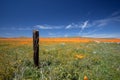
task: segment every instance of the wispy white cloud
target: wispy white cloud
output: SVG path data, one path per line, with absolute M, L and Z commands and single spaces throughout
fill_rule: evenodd
M 62 26 L 53 26 L 53 29 L 62 29 L 64 27 Z
M 116 12 L 112 13 L 112 15 L 110 17 L 102 19 L 96 20 L 94 20 L 91 24 L 92 26 L 101 27 L 105 26 L 114 22 L 120 22 L 120 12 Z
M 110 34 L 95 34 L 83 35 L 83 37 L 87 37 L 100 38 L 120 38 L 120 37 L 119 33 L 112 33 Z
M 98 23 L 97 26 L 98 27 L 106 26 L 108 23 L 104 22 L 100 22 L 102 23 Z
M 65 27 L 65 29 L 74 29 L 72 28 L 77 29 L 79 29 L 83 30 L 89 26 L 88 24 L 88 20 L 82 23 L 75 24 L 75 23 L 70 24 Z
M 24 27 L 26 28 L 12 28 L 15 30 L 32 30 L 32 28 L 28 27 Z
M 111 16 L 116 16 L 120 15 L 120 10 L 118 11 L 116 11 L 111 14 Z
M 82 26 L 80 26 L 83 31 L 87 26 L 88 24 L 88 21 L 85 21 Z
M 73 27 L 70 23 L 69 25 L 66 26 L 65 29 L 69 29 Z
M 80 33 L 86 28 L 88 27 L 88 21 L 86 21 L 80 26 L 81 30 Z
M 111 24 L 115 22 L 120 22 L 120 11 L 115 11 L 117 12 L 114 12 L 110 15 L 113 15 L 106 18 L 96 20 L 92 21 L 89 21 L 87 20 L 81 23 L 77 24 L 73 23 L 66 26 L 65 29 L 82 29 L 80 31 L 81 33 L 84 29 L 92 27 L 103 27 L 109 25 L 107 24 Z
M 93 26 L 102 27 L 100 26 L 105 26 L 113 22 L 120 21 L 120 16 L 116 16 L 118 17 L 112 17 L 103 19 L 97 20 L 96 19 L 93 23 Z
M 62 27 L 63 26 L 58 26 L 46 25 L 37 25 L 33 27 L 36 29 L 61 29 Z
M 4 27 L 0 28 L 2 30 L 32 30 L 34 28 L 28 27 Z
M 38 25 L 34 26 L 34 28 L 43 29 L 54 29 L 51 27 L 49 27 L 41 25 Z
M 120 33 L 111 33 L 107 34 L 107 32 L 105 33 L 100 33 L 102 34 L 98 33 L 102 28 L 102 30 L 107 28 L 103 28 L 105 27 L 109 27 L 107 26 L 109 25 L 117 23 L 120 23 L 120 12 L 116 12 L 112 14 L 112 16 L 102 19 L 92 21 L 91 23 L 89 22 L 88 26 L 89 24 L 89 28 L 91 28 L 87 33 L 83 32 L 84 33 L 79 32 L 78 34 L 81 36 L 88 37 L 92 37 L 105 38 L 114 38 L 119 37 L 120 39 Z M 81 34 L 80 35 L 80 33 L 81 33 Z

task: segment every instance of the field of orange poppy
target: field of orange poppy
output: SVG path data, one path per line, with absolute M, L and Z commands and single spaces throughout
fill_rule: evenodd
M 96 43 L 105 42 L 120 42 L 120 39 L 110 38 L 106 39 L 108 38 L 41 38 L 40 37 L 39 42 L 43 43 L 41 42 L 52 43 L 56 43 L 65 42 L 70 43 L 68 42 L 80 43 L 93 42 L 98 42 Z M 8 42 L 6 43 L 11 42 L 17 43 L 15 44 L 17 45 L 30 44 L 32 44 L 33 39 L 31 38 L 0 38 L 0 42 Z
M 108 79 L 115 80 L 119 80 L 119 72 L 120 68 L 119 64 L 120 60 L 120 39 L 116 39 L 94 38 L 39 38 L 39 45 L 40 43 L 39 50 L 39 59 L 40 57 L 39 63 L 41 68 L 37 70 L 34 66 L 33 57 L 33 39 L 31 38 L 0 38 L 0 80 L 26 80 L 30 79 L 41 80 L 50 80 L 48 79 L 55 80 L 104 80 L 110 80 Z

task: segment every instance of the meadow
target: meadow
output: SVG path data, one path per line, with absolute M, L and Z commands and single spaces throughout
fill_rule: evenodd
M 54 39 L 47 38 L 45 39 L 40 39 L 39 46 L 40 46 L 39 57 L 40 67 L 39 69 L 35 67 L 34 68 L 33 57 L 33 46 L 32 39 L 30 38 L 1 38 L 0 41 L 0 80 L 82 80 L 86 77 L 90 80 L 120 80 L 120 39 L 86 39 L 88 38 L 82 39 L 76 38 L 68 39 L 70 38 L 60 39 L 62 38 Z

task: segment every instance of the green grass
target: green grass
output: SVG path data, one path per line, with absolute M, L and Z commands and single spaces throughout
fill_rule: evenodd
M 33 52 L 32 45 L 28 45 L 14 46 L 11 47 L 12 43 L 0 43 L 0 80 L 45 80 L 83 80 L 83 79 L 85 75 L 87 76 L 89 80 L 119 80 L 120 78 L 120 44 L 114 43 L 99 43 L 92 42 L 88 43 L 59 43 L 49 44 L 41 43 L 40 46 L 39 59 L 40 57 L 40 68 L 38 69 L 34 67 L 33 60 Z M 85 56 L 85 57 L 80 59 L 75 58 L 75 55 L 79 55 L 81 54 Z

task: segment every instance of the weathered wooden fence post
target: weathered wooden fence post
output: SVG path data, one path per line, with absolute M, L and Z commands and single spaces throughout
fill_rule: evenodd
M 38 30 L 34 30 L 33 33 L 33 48 L 34 52 L 33 57 L 35 67 L 39 67 L 39 31 Z

